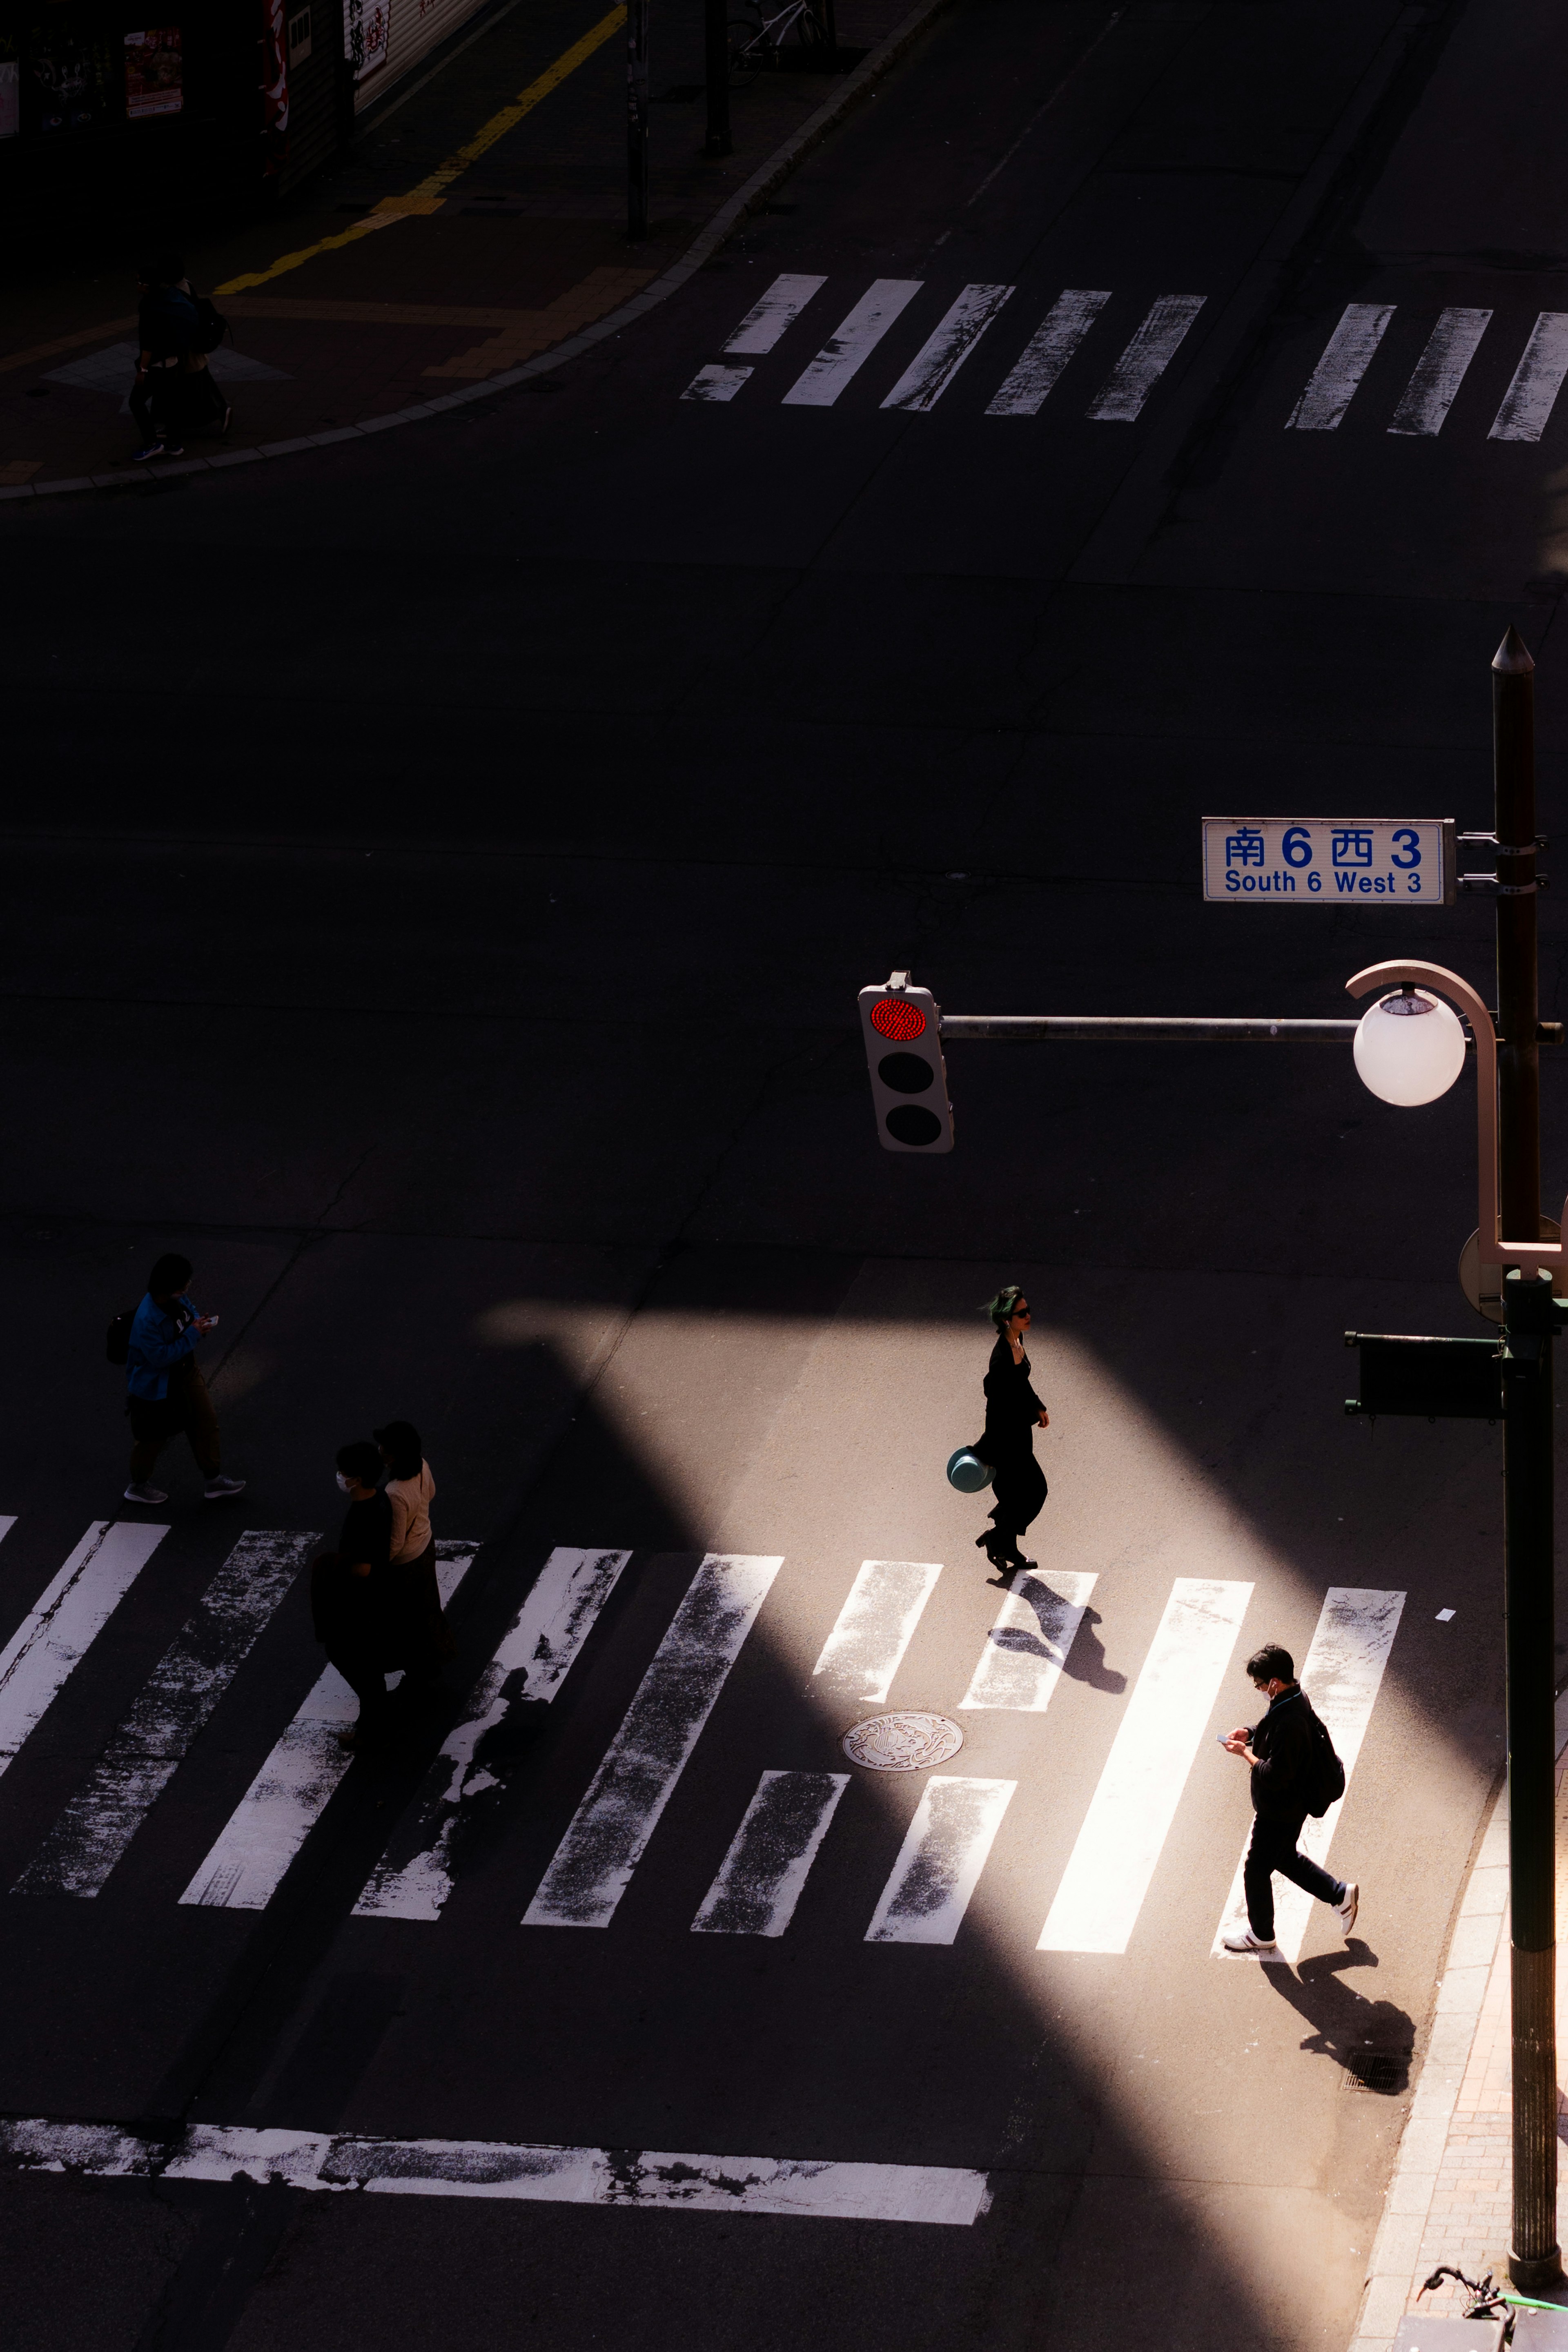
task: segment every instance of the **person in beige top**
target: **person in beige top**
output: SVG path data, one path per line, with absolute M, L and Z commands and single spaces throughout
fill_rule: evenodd
M 445 1622 L 436 1570 L 437 1554 L 430 1509 L 437 1489 L 416 1428 L 405 1422 L 391 1422 L 373 1433 L 389 1474 L 384 1490 L 392 1511 L 389 1566 L 397 1594 L 408 1655 L 405 1680 L 410 1695 L 435 1685 L 444 1660 L 455 1654 L 455 1644 Z

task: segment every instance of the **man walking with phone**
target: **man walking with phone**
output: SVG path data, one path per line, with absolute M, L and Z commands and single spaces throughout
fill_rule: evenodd
M 1247 1661 L 1247 1671 L 1257 1690 L 1269 1700 L 1268 1710 L 1256 1727 L 1240 1726 L 1223 1742 L 1227 1753 L 1245 1759 L 1251 1767 L 1251 1795 L 1256 1816 L 1243 1874 L 1248 1924 L 1247 1930 L 1224 1939 L 1225 1949 L 1279 1963 L 1285 1958 L 1276 1941 L 1272 1877 L 1276 1871 L 1319 1900 L 1335 1907 L 1347 1941 L 1354 1926 L 1359 1904 L 1359 1885 L 1337 1880 L 1296 1849 L 1308 1813 L 1321 1814 L 1332 1799 L 1323 1785 L 1326 1771 L 1339 1774 L 1338 1790 L 1342 1792 L 1342 1774 L 1325 1729 L 1296 1680 L 1291 1655 L 1276 1644 L 1266 1644 Z
M 205 1480 L 205 1496 L 208 1501 L 222 1501 L 243 1492 L 246 1482 L 222 1475 L 218 1425 L 209 1393 L 193 1358 L 195 1347 L 217 1323 L 216 1316 L 201 1316 L 184 1290 L 194 1276 L 192 1264 L 181 1255 L 161 1256 L 151 1272 L 147 1291 L 132 1318 L 126 1358 L 128 1408 L 133 1441 L 125 1500 L 147 1506 L 161 1506 L 169 1498 L 150 1481 L 158 1456 L 171 1437 L 184 1431 Z

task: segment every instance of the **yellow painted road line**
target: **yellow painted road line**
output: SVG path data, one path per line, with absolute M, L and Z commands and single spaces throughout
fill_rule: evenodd
M 437 210 L 447 188 L 623 26 L 626 21 L 626 5 L 617 4 L 602 20 L 564 52 L 513 101 L 492 117 L 473 138 L 405 194 L 383 199 L 367 216 L 351 227 L 283 257 L 265 270 L 242 274 L 214 289 L 218 297 L 237 294 L 266 283 L 321 254 L 342 248 L 405 217 L 431 214 Z

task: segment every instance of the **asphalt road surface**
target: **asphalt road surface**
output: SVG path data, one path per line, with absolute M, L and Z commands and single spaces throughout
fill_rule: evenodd
M 1350 973 L 1402 950 L 1489 981 L 1489 908 L 1201 904 L 1200 814 L 1409 814 L 1489 825 L 1489 656 L 1511 620 L 1538 656 L 1545 831 L 1568 738 L 1557 615 L 1568 404 L 1551 405 L 1568 218 L 1551 167 L 1565 44 L 1543 6 L 962 1 L 718 262 L 599 354 L 443 424 L 136 499 L 5 514 L 6 1449 L 0 1634 L 26 1664 L 0 1680 L 0 2113 L 37 2163 L 0 2183 L 10 2347 L 100 2352 L 510 2344 L 642 2347 L 1256 2344 L 1337 2352 L 1349 2334 L 1456 1902 L 1501 1758 L 1499 1436 L 1484 1425 L 1347 1423 L 1345 1328 L 1475 1332 L 1452 1270 L 1474 1212 L 1470 1081 L 1420 1113 L 1375 1104 L 1340 1048 L 952 1045 L 956 1151 L 921 1162 L 877 1150 L 853 998 L 901 966 L 953 1011 L 1343 1015 Z M 333 1449 L 394 1412 L 425 1430 L 460 1658 L 404 1756 L 340 1770 L 300 1569 L 338 1512 Z M 1248 1820 L 1244 1774 L 1214 1740 L 1250 1709 L 1241 1660 L 1266 1637 L 1316 1656 L 1355 1759 L 1331 1855 L 1363 1889 L 1349 1948 L 1319 1908 L 1277 1970 L 1214 1953 Z M 189 1250 L 240 1506 L 209 1512 L 184 1460 L 160 1514 L 120 1502 L 123 1422 L 98 1334 L 164 1246 Z M 1028 1285 L 1050 1494 L 1018 1592 L 993 1584 L 943 1461 L 979 1428 L 984 1297 L 1009 1276 Z M 871 1773 L 840 1749 L 851 1724 L 900 1706 L 950 1717 L 964 1746 L 929 1772 Z M 1547 1066 L 1546 1192 L 1563 1181 L 1568 1120 Z M 1542 1013 L 1557 1013 L 1563 924 L 1545 900 Z

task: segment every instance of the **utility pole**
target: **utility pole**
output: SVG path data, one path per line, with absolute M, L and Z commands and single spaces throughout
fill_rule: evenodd
M 1557 2086 L 1555 2039 L 1554 1534 L 1552 1367 L 1555 1323 L 1552 1281 L 1511 1269 L 1504 1280 L 1504 1447 L 1506 1656 L 1511 1928 L 1512 2211 L 1510 2276 L 1526 2293 L 1553 2285 L 1563 2275 L 1557 2236 Z M 1533 660 L 1511 625 L 1493 661 L 1495 835 L 1497 854 L 1496 939 L 1500 1039 L 1498 1078 L 1500 1204 L 1504 1239 L 1544 1238 L 1541 1225 Z
M 704 152 L 709 158 L 724 158 L 732 152 L 729 80 L 729 26 L 726 13 L 727 0 L 705 0 L 705 62 L 707 121 Z
M 627 59 L 627 153 L 628 157 L 627 240 L 640 242 L 648 235 L 649 161 L 648 156 L 648 55 L 649 0 L 626 0 Z

